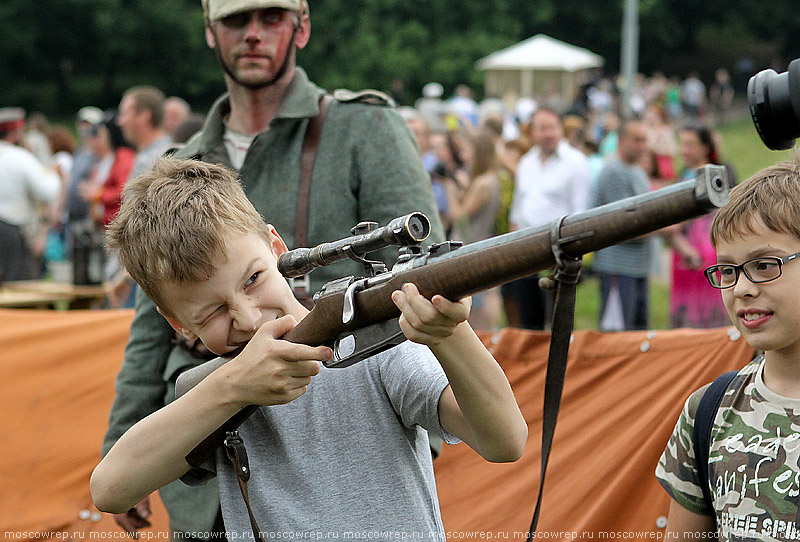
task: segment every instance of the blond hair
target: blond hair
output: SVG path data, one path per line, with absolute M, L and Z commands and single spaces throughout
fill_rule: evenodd
M 215 271 L 213 260 L 225 256 L 224 236 L 232 232 L 255 233 L 268 241 L 270 230 L 246 196 L 234 172 L 224 167 L 194 160 L 160 158 L 151 171 L 128 182 L 124 189 L 120 211 L 107 230 L 107 246 L 118 253 L 120 262 L 147 295 L 164 311 L 168 311 L 163 294 L 163 287 L 168 283 L 201 282 L 210 278 Z
M 800 158 L 796 157 L 792 160 L 782 161 L 758 172 L 732 189 L 728 203 L 718 211 L 713 220 L 710 232 L 711 243 L 715 246 L 721 241 L 731 241 L 735 238 L 755 231 L 756 222 L 760 219 L 766 227 L 773 231 L 793 235 L 800 239 Z

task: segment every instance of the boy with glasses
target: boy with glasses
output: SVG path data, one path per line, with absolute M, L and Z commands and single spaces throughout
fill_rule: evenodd
M 717 253 L 717 263 L 704 271 L 711 286 L 720 290 L 727 311 L 736 328 L 753 348 L 764 352 L 731 379 L 713 416 L 708 450 L 695 449 L 694 435 L 700 402 L 709 385 L 697 390 L 688 399 L 671 438 L 656 468 L 656 476 L 672 498 L 666 536 L 680 541 L 715 536 L 722 540 L 776 540 L 797 539 L 800 535 L 796 521 L 800 491 L 800 283 L 800 265 L 791 264 L 800 254 L 800 161 L 786 161 L 764 169 L 731 191 L 730 201 L 714 218 L 710 237 Z M 704 450 L 707 454 L 707 478 L 699 474 Z M 703 496 L 703 483 L 708 483 L 710 502 Z

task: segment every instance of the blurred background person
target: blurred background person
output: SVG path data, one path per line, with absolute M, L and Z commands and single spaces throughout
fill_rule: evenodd
M 172 143 L 170 136 L 163 129 L 165 97 L 161 91 L 153 87 L 147 86 L 138 86 L 130 89 L 125 92 L 120 103 L 117 121 L 122 130 L 124 137 L 136 149 L 136 156 L 133 168 L 130 175 L 134 178 L 151 169 L 156 160 L 166 152 Z
M 448 102 L 449 109 L 458 119 L 460 125 L 466 125 L 474 127 L 478 125 L 479 117 L 479 107 L 474 98 L 474 94 L 471 88 L 465 84 L 460 84 L 456 86 L 453 95 Z
M 205 117 L 199 113 L 190 113 L 189 116 L 178 125 L 172 135 L 173 143 L 182 145 L 188 142 L 191 137 L 201 130 L 204 124 Z
M 600 331 L 643 330 L 649 327 L 649 289 L 648 277 L 651 271 L 654 245 L 650 237 L 646 236 L 626 241 L 596 252 L 592 265 L 599 278 L 601 299 L 599 321 Z M 649 180 L 639 164 L 647 151 L 647 129 L 643 122 L 635 120 L 621 122 L 619 129 L 619 149 L 617 157 L 607 162 L 599 174 L 592 196 L 592 208 L 646 193 L 650 190 Z
M 690 121 L 696 121 L 700 119 L 704 116 L 707 99 L 705 84 L 701 81 L 697 72 L 691 72 L 689 76 L 683 81 L 680 88 L 683 110 Z
M 728 69 L 722 68 L 718 68 L 715 72 L 715 80 L 709 92 L 709 99 L 714 113 L 716 126 L 722 126 L 728 121 L 729 111 L 733 103 L 735 92 Z
M 107 172 L 111 164 L 111 160 L 107 160 L 107 165 L 99 165 L 100 159 L 96 153 L 96 141 L 98 137 L 98 127 L 102 123 L 104 114 L 98 107 L 86 106 L 79 110 L 76 117 L 77 147 L 73 155 L 73 161 L 65 196 L 66 244 L 67 254 L 71 254 L 72 246 L 72 238 L 76 234 L 73 230 L 82 230 L 92 225 L 92 220 L 90 214 L 89 203 L 82 195 L 84 183 L 90 181 L 95 174 L 96 170 L 104 168 Z
M 602 134 L 599 139 L 599 151 L 602 157 L 606 160 L 613 158 L 617 155 L 618 147 L 618 130 L 620 122 L 620 117 L 616 112 L 611 111 L 603 115 L 600 133 Z
M 562 122 L 564 129 L 564 136 L 567 142 L 575 148 L 581 150 L 586 137 L 585 133 L 586 127 L 586 121 L 583 117 L 573 114 L 565 116 Z
M 191 109 L 188 103 L 182 98 L 175 96 L 171 96 L 164 101 L 164 108 L 163 129 L 170 137 L 174 139 L 175 130 L 188 118 L 191 113 Z
M 137 153 L 125 139 L 119 125 L 117 113 L 112 111 L 107 113 L 102 124 L 98 128 L 97 153 L 104 161 L 111 157 L 111 164 L 107 171 L 100 171 L 91 186 L 87 187 L 86 199 L 92 203 L 92 214 L 97 228 L 103 231 L 116 216 L 119 211 L 124 186 L 131 177 Z M 105 280 L 111 285 L 107 301 L 112 308 L 133 308 L 135 299 L 134 294 L 135 290 L 114 256 L 106 253 Z
M 124 186 L 129 179 L 134 164 L 136 152 L 125 139 L 119 126 L 117 114 L 112 111 L 106 114 L 103 123 L 99 125 L 96 147 L 96 154 L 105 164 L 110 160 L 108 168 L 103 167 L 96 172 L 96 179 L 87 188 L 85 196 L 87 200 L 93 204 L 93 217 L 97 226 L 104 230 L 117 214 L 121 204 L 122 193 Z
M 664 108 L 657 105 L 651 105 L 647 110 L 644 118 L 648 131 L 648 148 L 653 152 L 659 178 L 671 181 L 676 179 L 676 173 L 675 159 L 678 149 L 675 131 L 670 121 L 669 116 Z
M 434 132 L 431 136 L 431 146 L 437 160 L 431 172 L 431 177 L 441 220 L 445 231 L 446 238 L 451 238 L 453 223 L 450 214 L 448 193 L 461 194 L 466 188 L 469 182 L 469 175 L 467 163 L 469 156 L 468 142 L 457 131 L 448 131 L 444 132 Z
M 52 152 L 49 141 L 48 134 L 50 130 L 50 124 L 46 116 L 43 113 L 35 112 L 28 116 L 23 146 L 31 152 L 38 159 L 40 163 L 46 167 L 50 165 L 52 156 Z
M 587 159 L 582 152 L 574 148 L 563 139 L 563 127 L 558 113 L 552 109 L 541 107 L 534 112 L 531 121 L 531 137 L 535 146 L 522 157 L 518 165 L 510 217 L 511 229 L 515 230 L 549 223 L 561 217 L 585 210 L 589 202 L 590 172 Z M 544 329 L 550 322 L 554 294 L 540 290 L 537 274 L 507 284 L 501 289 L 509 325 L 531 329 Z
M 467 244 L 483 240 L 496 235 L 497 214 L 501 204 L 499 173 L 501 167 L 497 156 L 495 135 L 482 129 L 472 140 L 472 151 L 469 155 L 469 180 L 465 190 L 458 190 L 451 184 L 448 191 L 449 216 L 453 223 L 453 238 Z M 494 289 L 473 295 L 473 303 L 469 321 L 475 329 L 493 330 L 497 328 L 501 307 L 499 289 Z
M 670 323 L 673 328 L 687 327 L 698 328 L 720 327 L 730 325 L 730 320 L 726 311 L 719 291 L 709 287 L 703 273 L 705 268 L 716 263 L 716 253 L 709 239 L 710 226 L 713 219 L 713 212 L 701 217 L 668 227 L 663 230 L 665 240 L 673 250 L 670 298 Z M 709 164 L 721 164 L 712 131 L 705 126 L 691 125 L 680 129 L 678 134 L 680 152 L 685 168 L 678 180 L 694 179 L 696 168 Z
M 422 115 L 426 118 L 433 131 L 443 130 L 446 128 L 444 118 L 447 110 L 447 106 L 441 98 L 444 92 L 443 86 L 437 82 L 430 82 L 422 87 L 422 96 L 415 101 L 414 107 Z
M 651 190 L 656 190 L 667 186 L 673 183 L 673 180 L 662 177 L 661 168 L 658 167 L 657 154 L 653 151 L 648 149 L 642 157 L 640 164 L 643 170 L 648 177 Z
M 47 219 L 47 229 L 43 232 L 45 246 L 43 256 L 45 270 L 49 267 L 52 262 L 60 262 L 66 260 L 66 226 L 67 222 L 66 205 L 66 189 L 59 191 L 59 196 L 51 211 L 50 215 Z M 77 144 L 71 132 L 66 126 L 58 125 L 52 127 L 48 132 L 48 143 L 52 153 L 51 160 L 51 167 L 60 178 L 62 187 L 67 187 L 71 177 L 71 172 L 74 161 L 74 154 Z
M 61 186 L 60 177 L 54 172 L 44 167 L 29 150 L 22 148 L 24 133 L 24 111 L 20 108 L 0 108 L 0 193 L 0 272 L 3 280 L 10 281 L 36 279 L 40 277 L 41 263 L 35 250 L 31 245 L 34 233 L 39 227 L 39 206 L 52 204 L 57 200 Z
M 431 173 L 438 160 L 436 153 L 432 147 L 431 138 L 432 134 L 430 124 L 426 118 L 418 111 L 415 108 L 408 106 L 398 108 L 398 112 L 405 121 L 414 136 L 419 151 L 423 166 L 428 173 Z

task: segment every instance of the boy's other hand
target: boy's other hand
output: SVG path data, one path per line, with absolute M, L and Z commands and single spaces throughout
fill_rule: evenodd
M 293 316 L 287 315 L 262 325 L 239 355 L 229 364 L 234 373 L 232 382 L 234 386 L 236 402 L 241 402 L 243 406 L 251 404 L 271 405 L 288 403 L 305 393 L 312 377 L 320 373 L 320 362 L 332 358 L 332 350 L 324 346 L 312 347 L 279 339 L 298 324 Z
M 471 306 L 471 297 L 455 302 L 450 301 L 440 295 L 434 295 L 430 301 L 420 294 L 416 286 L 412 283 L 408 283 L 392 293 L 392 300 L 402 313 L 399 322 L 402 331 L 409 340 L 432 347 L 438 345 L 453 334 L 457 326 L 465 321 L 469 315 Z

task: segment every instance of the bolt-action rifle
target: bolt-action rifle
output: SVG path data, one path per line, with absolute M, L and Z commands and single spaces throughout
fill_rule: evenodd
M 314 296 L 315 305 L 309 314 L 283 337 L 288 341 L 315 346 L 325 344 L 332 347 L 335 356 L 323 364 L 332 368 L 346 367 L 405 340 L 397 323 L 400 312 L 391 300 L 391 293 L 406 283 L 414 283 L 425 298 L 438 294 L 450 299 L 459 299 L 550 268 L 563 256 L 573 258 L 635 238 L 707 213 L 727 203 L 729 186 L 724 166 L 704 166 L 696 171 L 696 179 L 564 217 L 552 223 L 523 229 L 464 246 L 452 241 L 434 245 L 425 250 L 419 246 L 430 230 L 427 218 L 418 212 L 392 220 L 389 225 L 379 228 L 373 223 L 363 223 L 354 228 L 352 237 L 311 248 L 300 248 L 281 255 L 278 269 L 287 277 L 301 276 L 316 267 L 346 258 L 358 260 L 365 266 L 365 278 L 346 277 L 328 283 Z M 224 440 L 227 432 L 236 429 L 258 406 L 252 405 L 243 409 L 195 448 L 186 458 L 190 465 L 199 466 Z M 177 381 L 176 395 L 180 396 L 233 356 L 229 355 L 206 363 L 182 374 Z M 397 263 L 389 271 L 380 263 L 366 259 L 367 253 L 389 245 L 401 245 Z

